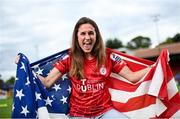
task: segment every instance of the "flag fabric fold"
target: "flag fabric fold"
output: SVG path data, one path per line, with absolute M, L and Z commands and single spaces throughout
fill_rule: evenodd
M 134 84 L 131 83 L 116 74 L 111 74 L 109 82 L 109 87 L 110 93 L 112 97 L 113 104 L 116 109 L 132 118 L 168 118 L 172 117 L 176 118 L 180 118 L 180 96 L 170 67 L 168 63 L 169 59 L 169 55 L 167 50 L 165 49 L 161 51 L 161 53 L 156 62 L 153 63 L 151 62 L 141 60 L 140 62 L 137 60 L 132 60 L 131 56 L 127 56 L 124 54 L 119 54 L 127 63 L 132 65 L 131 69 L 133 70 L 140 69 L 140 67 L 152 65 L 152 67 L 150 71 L 138 82 Z
M 151 69 L 141 80 L 134 84 L 128 81 L 122 77 L 114 73 L 111 74 L 108 80 L 109 88 L 113 105 L 116 109 L 125 114 L 131 118 L 180 118 L 180 96 L 170 67 L 168 63 L 169 59 L 169 55 L 167 49 L 161 51 L 161 53 L 156 62 L 138 58 L 122 53 L 118 51 L 114 51 L 127 63 L 131 70 L 136 71 L 147 67 L 148 66 L 152 65 Z M 71 83 L 69 79 L 67 74 L 65 75 L 53 85 L 50 89 L 46 89 L 42 84 L 36 75 L 36 73 L 46 77 L 53 67 L 53 65 L 57 60 L 61 60 L 66 54 L 68 50 L 63 51 L 45 58 L 31 64 L 28 59 L 25 55 L 20 53 L 20 59 L 17 65 L 17 70 L 16 79 L 14 87 L 14 92 L 12 112 L 12 118 L 50 118 L 54 117 L 59 118 L 67 118 L 64 115 L 68 114 L 69 108 L 69 100 L 71 89 Z
M 37 73 L 43 76 L 47 76 L 50 71 L 51 70 L 53 65 L 51 65 L 55 62 L 54 58 L 56 57 L 50 57 L 46 59 L 44 59 L 33 64 L 30 64 L 28 59 L 25 55 L 20 53 L 20 59 L 17 65 L 17 70 L 16 79 L 14 87 L 13 107 L 12 108 L 12 118 L 42 118 L 42 119 L 46 118 L 50 118 L 52 114 L 62 117 L 63 119 L 65 118 L 64 114 L 68 114 L 69 110 L 69 97 L 71 90 L 71 85 L 70 81 L 65 74 L 62 78 L 62 79 L 57 81 L 50 89 L 46 89 L 36 75 L 36 73 Z M 58 60 L 59 59 L 63 56 L 59 54 L 59 56 L 60 57 L 56 56 Z

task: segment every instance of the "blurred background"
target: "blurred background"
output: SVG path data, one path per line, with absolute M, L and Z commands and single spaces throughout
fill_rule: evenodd
M 0 74 L 0 117 L 5 118 L 9 118 L 11 113 L 12 98 L 13 92 L 13 88 L 16 72 L 16 66 L 14 62 L 16 55 L 20 52 L 25 54 L 29 58 L 30 62 L 33 62 L 58 52 L 66 49 L 70 47 L 73 28 L 78 19 L 84 16 L 91 18 L 98 24 L 104 40 L 107 47 L 113 48 L 138 57 L 156 61 L 156 59 L 163 48 L 167 48 L 170 53 L 170 65 L 174 74 L 177 84 L 179 87 L 180 75 L 180 0 L 111 0 L 88 0 L 90 1 L 82 0 L 0 0 Z

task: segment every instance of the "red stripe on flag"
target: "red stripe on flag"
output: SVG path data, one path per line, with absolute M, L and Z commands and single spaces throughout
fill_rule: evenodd
M 135 85 L 125 82 L 113 77 L 111 77 L 108 79 L 108 83 L 109 87 L 114 89 L 121 90 L 129 92 L 133 92 L 138 88 L 140 84 Z
M 112 98 L 114 107 L 121 112 L 133 112 L 142 109 L 141 111 L 143 114 L 143 111 L 147 111 L 148 107 L 158 104 L 156 105 L 158 106 L 154 108 L 157 112 L 156 108 L 160 110 L 157 114 L 161 118 L 169 118 L 175 114 L 175 113 L 179 115 L 178 110 L 180 110 L 180 97 L 176 88 L 172 88 L 177 85 L 173 82 L 174 78 L 170 67 L 168 63 L 168 54 L 167 50 L 163 50 L 160 55 L 155 64 L 151 70 L 142 81 L 135 84 L 122 80 L 121 77 L 112 74 L 108 81 L 109 87 L 113 90 L 110 90 L 110 91 Z M 125 59 L 123 59 L 131 69 L 131 70 L 135 71 L 143 68 L 147 66 L 148 65 L 152 65 L 153 63 L 146 60 L 135 58 L 123 53 L 115 52 L 120 55 Z M 159 105 L 157 100 L 158 100 L 163 104 Z M 162 110 L 161 107 L 157 107 L 162 105 Z M 152 118 L 156 116 L 152 115 Z M 144 110 L 142 108 L 147 108 Z M 155 95 L 153 96 L 150 95 Z M 129 116 L 131 115 L 126 115 Z
M 124 103 L 113 101 L 113 106 L 118 110 L 121 112 L 126 112 L 136 110 L 141 109 L 150 105 L 155 104 L 156 100 L 156 97 L 155 97 L 148 95 L 144 95 L 140 96 L 129 99 L 127 103 Z
M 163 118 L 168 118 L 175 114 L 179 109 L 180 111 L 180 99 L 179 101 L 180 97 L 180 94 L 178 93 L 170 100 L 165 100 L 161 101 L 165 104 L 163 105 L 167 105 L 165 106 L 168 107 L 165 112 L 164 112 L 158 117 Z

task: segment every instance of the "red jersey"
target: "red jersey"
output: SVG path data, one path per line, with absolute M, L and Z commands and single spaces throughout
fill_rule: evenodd
M 72 84 L 72 90 L 70 100 L 70 116 L 89 117 L 97 116 L 104 113 L 105 112 L 112 108 L 111 98 L 108 90 L 107 83 L 107 78 L 110 74 L 112 72 L 118 73 L 122 69 L 125 64 L 125 63 L 119 56 L 119 55 L 113 52 L 109 49 L 107 49 L 106 52 L 106 65 L 101 67 L 98 71 L 96 68 L 96 59 L 90 59 L 92 60 L 85 59 L 84 64 L 84 79 L 78 79 L 74 77 L 70 77 Z M 63 74 L 68 73 L 70 69 L 71 65 L 71 57 L 69 54 L 62 59 L 64 60 L 58 61 L 55 65 L 55 67 Z

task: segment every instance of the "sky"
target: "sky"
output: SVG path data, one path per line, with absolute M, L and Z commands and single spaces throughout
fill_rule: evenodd
M 1 78 L 6 79 L 16 75 L 16 65 L 14 62 L 16 55 L 20 52 L 25 54 L 29 59 L 31 63 L 40 59 L 61 51 L 70 47 L 73 28 L 76 23 L 80 18 L 85 16 L 90 18 L 94 20 L 98 25 L 103 37 L 105 42 L 108 38 L 117 38 L 125 44 L 135 37 L 140 35 L 150 38 L 154 46 L 169 37 L 173 37 L 175 34 L 180 33 L 180 0 L 0 0 L 0 70 Z

